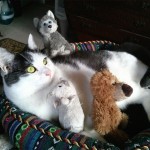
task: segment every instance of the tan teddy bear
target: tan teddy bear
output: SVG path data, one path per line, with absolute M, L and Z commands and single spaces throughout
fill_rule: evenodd
M 95 130 L 102 135 L 107 139 L 111 139 L 109 142 L 111 141 L 120 146 L 121 145 L 128 139 L 128 138 L 127 134 L 121 129 L 125 128 L 128 122 L 128 117 L 126 114 L 122 113 L 118 106 L 117 107 L 116 101 L 125 99 L 125 98 L 130 96 L 134 90 L 128 85 L 118 81 L 118 79 L 107 70 L 102 70 L 102 71 L 95 73 L 91 79 L 91 88 L 93 95 L 94 98 L 93 103 L 93 125 Z

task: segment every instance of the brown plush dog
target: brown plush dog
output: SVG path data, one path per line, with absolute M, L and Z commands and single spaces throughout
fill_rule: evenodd
M 95 73 L 91 79 L 91 87 L 94 99 L 93 102 L 93 121 L 94 129 L 99 133 L 102 135 L 106 135 L 106 137 L 113 138 L 115 139 L 110 141 L 114 141 L 117 145 L 119 141 L 119 146 L 123 142 L 128 139 L 128 138 L 127 134 L 121 129 L 123 128 L 127 125 L 128 121 L 128 117 L 126 114 L 122 113 L 118 106 L 116 105 L 116 101 L 118 100 L 122 100 L 128 97 L 132 94 L 133 90 L 129 85 L 119 82 L 118 79 L 107 70 L 103 70 L 100 72 Z

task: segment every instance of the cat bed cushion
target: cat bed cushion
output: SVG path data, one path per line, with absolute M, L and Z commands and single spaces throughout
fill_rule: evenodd
M 43 149 L 43 150 L 47 149 L 52 150 L 60 150 L 71 149 L 75 150 L 84 149 L 93 149 L 91 150 L 102 149 L 119 150 L 118 147 L 110 143 L 106 143 L 78 134 L 64 130 L 54 123 L 37 118 L 36 116 L 26 112 L 22 111 L 14 105 L 2 94 L 0 97 L 0 116 L 1 124 L 6 132 L 9 136 L 10 140 L 18 149 L 27 150 L 39 150 Z M 146 150 L 150 148 L 150 128 L 138 134 L 135 138 L 128 140 L 125 144 L 125 150 L 129 150 L 138 148 Z M 92 51 L 97 51 L 103 49 L 112 49 L 116 48 L 117 44 L 111 42 L 105 41 L 87 41 L 89 42 L 77 43 L 73 43 L 75 48 L 74 51 L 78 51 L 82 50 L 87 51 L 87 50 Z M 9 39 L 5 39 L 0 41 L 0 46 L 6 48 L 11 51 L 16 53 L 22 51 L 25 46 L 25 44 Z

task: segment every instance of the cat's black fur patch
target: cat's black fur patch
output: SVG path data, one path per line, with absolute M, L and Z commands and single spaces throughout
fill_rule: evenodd
M 150 122 L 149 122 L 147 114 L 142 104 L 131 104 L 127 106 L 126 109 L 121 110 L 126 113 L 129 117 L 129 121 L 127 126 L 125 130 L 128 134 L 130 137 L 131 138 L 143 130 L 148 129 L 150 126 Z
M 21 52 L 23 53 L 17 54 L 16 55 L 12 64 L 11 65 L 11 70 L 8 74 L 4 76 L 5 81 L 8 86 L 10 86 L 15 83 L 19 81 L 20 76 L 27 76 L 28 74 L 26 72 L 26 68 L 31 65 L 33 60 L 32 61 L 32 57 L 29 53 L 25 52 Z
M 143 77 L 140 82 L 141 87 L 145 88 L 149 88 L 150 90 L 150 67 L 149 67 Z
M 59 62 L 71 64 L 74 63 L 74 60 L 77 60 L 88 66 L 93 69 L 97 71 L 101 71 L 99 70 L 106 68 L 106 63 L 105 63 L 107 59 L 111 57 L 111 56 L 107 51 L 101 50 L 97 52 L 85 51 L 74 52 L 70 55 L 62 56 L 57 56 L 51 59 L 55 62 Z

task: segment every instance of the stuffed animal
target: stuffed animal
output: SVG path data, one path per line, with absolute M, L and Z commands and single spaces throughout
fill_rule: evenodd
M 44 15 L 41 19 L 35 18 L 33 19 L 34 25 L 39 33 L 42 35 L 45 48 L 47 48 L 47 54 L 52 57 L 56 56 L 57 55 L 66 55 L 70 54 L 73 49 L 73 45 L 69 43 L 68 42 L 57 30 L 58 26 L 53 13 L 49 10 L 46 15 Z
M 116 77 L 113 75 L 107 70 L 103 70 L 100 72 L 98 72 L 93 75 L 91 79 L 91 88 L 93 95 L 94 99 L 93 100 L 93 125 L 95 130 L 99 133 L 105 137 L 109 137 L 117 139 L 117 141 L 115 144 L 118 144 L 117 142 L 120 142 L 119 145 L 123 143 L 124 142 L 128 139 L 128 135 L 121 129 L 125 128 L 128 122 L 128 117 L 126 114 L 122 113 L 118 106 L 117 107 L 116 101 L 125 99 L 125 98 L 130 96 L 134 90 L 128 85 L 118 81 Z
M 59 117 L 59 121 L 61 125 L 64 129 L 67 129 L 73 132 L 77 133 L 83 130 L 84 124 L 84 114 L 78 97 L 75 89 L 72 83 L 69 81 L 62 79 L 60 79 L 60 81 L 53 90 L 52 89 L 51 95 L 55 96 L 55 98 L 54 105 L 57 110 L 58 108 Z

